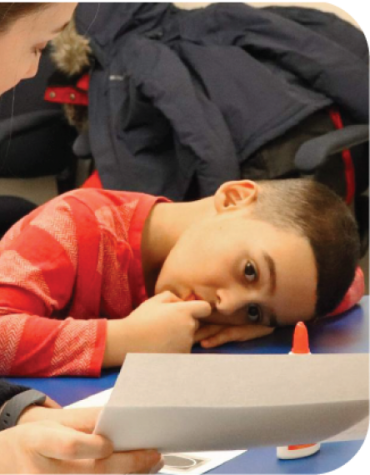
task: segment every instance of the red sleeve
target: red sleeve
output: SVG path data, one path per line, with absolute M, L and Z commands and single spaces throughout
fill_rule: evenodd
M 50 376 L 63 375 L 86 375 L 99 376 L 104 353 L 106 334 L 106 320 L 75 320 L 71 317 L 61 321 L 55 318 L 59 311 L 67 306 L 72 296 L 78 262 L 78 241 L 76 235 L 76 226 L 71 208 L 73 204 L 62 199 L 58 199 L 51 202 L 24 222 L 19 223 L 6 235 L 1 243 L 0 268 L 0 375 Z
M 95 170 L 87 179 L 84 183 L 83 182 L 82 188 L 103 188 L 101 180 L 97 170 Z

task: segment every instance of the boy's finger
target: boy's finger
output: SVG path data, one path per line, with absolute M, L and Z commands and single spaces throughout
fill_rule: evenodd
M 208 302 L 200 300 L 196 300 L 192 301 L 182 301 L 176 305 L 191 313 L 191 315 L 195 318 L 200 318 L 207 317 L 211 314 L 212 310 L 211 306 Z
M 182 302 L 182 300 L 169 290 L 164 291 L 154 296 L 149 300 L 151 300 L 164 303 L 178 302 Z
M 209 338 L 205 339 L 201 341 L 201 346 L 205 348 L 211 348 L 235 341 L 247 341 L 253 339 L 262 337 L 271 334 L 274 330 L 274 328 L 264 326 L 254 325 L 246 325 L 242 326 L 231 326 L 226 328 L 222 330 L 217 334 Z
M 224 327 L 221 325 L 205 324 L 199 328 L 196 332 L 194 336 L 194 342 L 197 343 L 203 340 L 215 335 L 220 332 L 220 330 Z

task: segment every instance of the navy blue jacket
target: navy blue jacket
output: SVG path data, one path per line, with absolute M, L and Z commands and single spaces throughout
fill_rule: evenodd
M 359 30 L 333 15 L 309 9 L 295 8 L 277 8 L 259 9 L 243 4 L 213 4 L 206 8 L 188 11 L 178 9 L 171 4 L 103 3 L 97 4 L 80 4 L 77 11 L 77 29 L 90 37 L 96 61 L 92 70 L 89 97 L 89 141 L 104 188 L 144 191 L 178 200 L 186 199 L 190 186 L 195 186 L 198 196 L 209 196 L 226 180 L 240 178 L 240 166 L 257 150 L 295 125 L 314 112 L 335 103 L 350 116 L 354 123 L 368 123 L 368 52 L 365 38 Z

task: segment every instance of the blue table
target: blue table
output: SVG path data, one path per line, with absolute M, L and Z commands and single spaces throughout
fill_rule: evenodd
M 304 459 L 285 461 L 276 459 L 276 448 L 251 449 L 244 454 L 213 470 L 208 473 L 251 474 L 317 474 L 332 471 L 344 465 L 355 455 L 362 445 L 361 441 L 346 442 L 323 444 L 319 453 Z M 322 321 L 309 327 L 311 353 L 369 353 L 369 297 L 364 297 L 359 306 L 341 316 Z M 68 377 L 52 378 L 7 378 L 12 382 L 26 385 L 43 391 L 62 405 L 66 405 L 109 388 L 113 386 L 118 374 L 118 370 L 104 371 L 102 378 L 72 378 Z M 194 348 L 194 353 L 199 353 L 268 354 L 286 354 L 291 350 L 293 328 L 282 328 L 277 330 L 270 336 L 263 339 L 249 342 L 229 344 L 215 350 L 204 350 L 199 347 Z

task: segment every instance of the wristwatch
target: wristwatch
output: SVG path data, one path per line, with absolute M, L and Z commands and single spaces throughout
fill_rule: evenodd
M 7 401 L 2 410 L 0 416 L 0 431 L 14 426 L 16 425 L 23 411 L 28 407 L 32 405 L 42 405 L 46 399 L 46 395 L 39 391 L 31 389 L 18 394 Z

